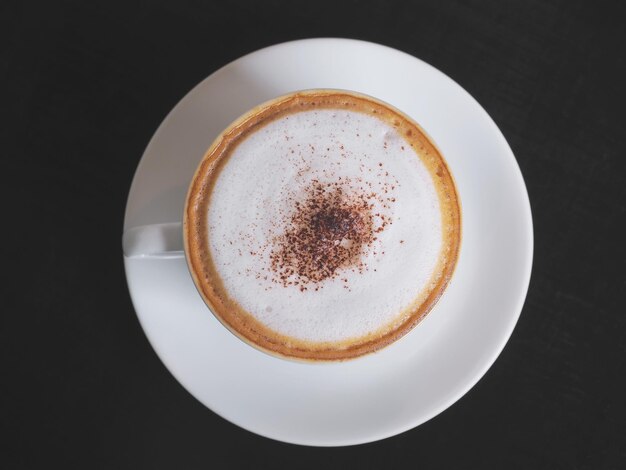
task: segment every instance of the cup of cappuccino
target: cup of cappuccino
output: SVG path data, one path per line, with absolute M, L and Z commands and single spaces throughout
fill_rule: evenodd
M 185 256 L 195 286 L 212 314 L 236 336 L 257 349 L 284 358 L 309 361 L 349 360 L 381 349 L 405 335 L 432 309 L 451 279 L 458 258 L 461 240 L 461 208 L 453 177 L 441 153 L 420 126 L 404 113 L 375 98 L 350 91 L 325 89 L 294 92 L 262 104 L 237 119 L 217 137 L 204 156 L 191 180 L 181 224 L 175 223 L 157 227 L 141 227 L 123 236 L 126 255 Z M 145 250 L 151 239 L 164 239 L 162 232 L 169 230 L 182 240 L 182 246 L 166 243 L 157 250 Z

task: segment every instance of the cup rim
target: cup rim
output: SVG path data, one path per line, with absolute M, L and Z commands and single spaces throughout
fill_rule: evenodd
M 289 92 L 265 101 L 253 107 L 236 118 L 217 135 L 204 153 L 197 166 L 189 183 L 185 199 L 182 225 L 184 254 L 187 268 L 192 278 L 194 286 L 208 309 L 217 320 L 230 332 L 245 343 L 263 353 L 286 360 L 307 363 L 336 362 L 356 359 L 376 352 L 392 344 L 415 328 L 430 312 L 445 293 L 457 267 L 463 238 L 462 229 L 462 206 L 457 184 L 448 164 L 433 138 L 411 117 L 391 104 L 370 95 L 352 90 L 337 88 L 312 88 Z M 405 320 L 391 330 L 392 336 L 386 341 L 375 340 L 377 346 L 355 354 L 335 357 L 313 357 L 287 354 L 264 346 L 246 336 L 227 322 L 201 287 L 201 282 L 190 258 L 191 249 L 189 245 L 189 217 L 191 200 L 198 177 L 203 171 L 207 160 L 220 145 L 227 134 L 258 114 L 267 109 L 301 96 L 305 97 L 313 95 L 338 95 L 350 96 L 377 104 L 398 115 L 417 129 L 434 149 L 449 179 L 456 210 L 454 225 L 456 236 L 453 244 L 452 261 L 446 266 L 444 279 L 430 292 L 436 294 L 419 303 L 419 314 L 409 320 Z M 440 254 L 438 263 L 442 260 Z

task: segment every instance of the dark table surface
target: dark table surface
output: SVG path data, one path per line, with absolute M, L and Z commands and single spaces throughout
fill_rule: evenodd
M 587 469 L 626 468 L 626 341 L 624 220 L 625 216 L 626 106 L 626 12 L 622 2 L 542 1 L 328 1 L 292 2 L 275 0 L 263 2 L 8 2 L 0 3 L 1 166 L 2 172 L 2 310 L 0 322 L 0 468 L 44 468 L 57 462 L 65 468 L 226 468 L 256 464 L 257 468 L 303 467 L 308 468 L 478 468 Z M 425 60 L 453 78 L 486 108 L 510 143 L 526 180 L 534 216 L 535 248 L 533 275 L 525 307 L 507 347 L 483 379 L 455 405 L 420 427 L 380 442 L 347 448 L 321 449 L 282 444 L 252 434 L 223 420 L 196 401 L 171 376 L 150 347 L 136 319 L 126 287 L 121 254 L 121 236 L 124 207 L 133 172 L 151 135 L 174 104 L 202 79 L 231 60 L 261 47 L 288 40 L 322 36 L 361 38 L 397 48 Z

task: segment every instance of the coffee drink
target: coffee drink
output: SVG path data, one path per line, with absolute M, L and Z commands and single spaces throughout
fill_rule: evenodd
M 416 123 L 396 109 L 371 97 L 338 90 L 313 90 L 290 94 L 255 108 L 232 124 L 211 146 L 201 163 L 190 186 L 184 217 L 184 242 L 189 268 L 198 290 L 217 318 L 240 338 L 262 350 L 285 357 L 307 360 L 339 360 L 353 358 L 382 348 L 408 332 L 431 309 L 447 285 L 455 267 L 460 243 L 460 210 L 458 196 L 451 174 L 439 151 Z

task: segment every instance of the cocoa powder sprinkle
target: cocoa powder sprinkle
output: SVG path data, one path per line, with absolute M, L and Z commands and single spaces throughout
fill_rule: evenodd
M 356 191 L 347 191 L 339 181 L 335 183 L 324 183 L 314 179 L 306 192 L 306 198 L 302 201 L 293 203 L 295 210 L 290 219 L 284 232 L 275 238 L 270 256 L 270 267 L 274 274 L 274 280 L 285 287 L 296 284 L 302 292 L 312 287 L 317 290 L 320 282 L 339 276 L 344 269 L 352 268 L 361 273 L 368 268 L 361 259 L 363 252 L 375 242 L 374 234 L 390 222 L 380 213 L 373 214 L 370 199 L 377 197 L 376 193 L 367 193 Z

